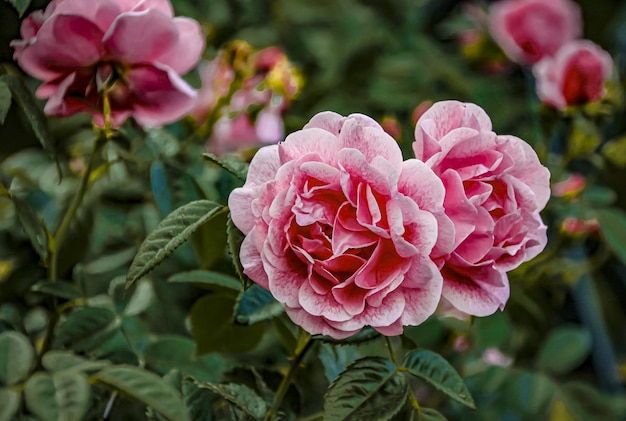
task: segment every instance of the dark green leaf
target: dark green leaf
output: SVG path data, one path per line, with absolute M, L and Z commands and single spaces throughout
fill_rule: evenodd
M 275 300 L 271 293 L 267 290 L 256 284 L 254 284 L 239 296 L 234 311 L 235 319 L 238 323 L 247 324 L 252 324 L 273 318 L 278 316 L 284 312 L 284 305 Z
M 14 420 L 14 416 L 19 408 L 20 404 L 20 393 L 14 390 L 8 389 L 0 389 L 0 421 L 10 421 Z
M 109 386 L 123 393 L 152 408 L 168 419 L 174 421 L 185 421 L 189 419 L 188 415 L 181 398 L 181 394 L 169 385 L 160 377 L 152 373 L 138 367 L 121 365 L 106 368 L 93 376 L 94 380 Z
M 89 406 L 90 396 L 90 386 L 86 376 L 78 372 L 58 372 L 51 375 L 46 373 L 38 372 L 28 379 L 24 391 L 26 404 L 29 410 L 40 419 L 46 421 L 81 421 Z
M 168 185 L 163 163 L 156 161 L 150 165 L 150 179 L 153 196 L 156 203 L 163 216 L 171 213 L 173 209 L 173 204 L 172 195 Z
M 27 337 L 18 332 L 12 331 L 0 332 L 0 384 L 9 385 L 13 385 L 21 381 L 26 378 L 33 364 L 34 354 L 34 350 Z
M 381 337 L 381 334 L 374 329 L 370 327 L 366 327 L 357 333 L 347 338 L 339 340 L 333 338 L 329 336 L 316 336 L 316 339 L 319 339 L 326 343 L 334 344 L 342 346 L 343 345 L 351 345 L 360 344 L 372 341 L 377 339 Z
M 419 377 L 427 381 L 446 394 L 459 402 L 471 408 L 476 408 L 471 395 L 461 377 L 454 368 L 443 357 L 436 353 L 428 350 L 415 350 L 408 352 L 404 359 L 403 365 L 408 371 L 412 375 Z
M 85 358 L 68 351 L 58 351 L 54 350 L 46 353 L 42 359 L 42 364 L 45 369 L 52 372 L 68 370 L 85 371 L 93 371 L 100 370 L 111 364 L 109 361 L 95 360 L 89 360 Z
M 193 382 L 187 381 L 183 383 L 183 398 L 189 413 L 190 421 L 212 421 L 213 419 L 212 401 L 210 392 L 206 389 L 200 388 Z
M 260 324 L 248 326 L 237 325 L 233 323 L 232 314 L 235 303 L 235 298 L 230 296 L 218 294 L 212 294 L 203 297 L 196 301 L 191 310 L 191 323 L 192 333 L 197 346 L 197 351 L 200 355 L 211 352 L 243 352 L 252 349 L 260 340 L 264 331 L 264 326 Z
M 22 17 L 25 12 L 28 8 L 31 2 L 31 0 L 8 0 L 13 6 L 17 11 L 19 15 L 19 17 Z
M 541 348 L 538 354 L 536 364 L 538 369 L 555 374 L 564 374 L 574 369 L 587 358 L 591 350 L 591 336 L 587 330 L 574 326 L 562 326 L 552 331 Z
M 346 368 L 361 356 L 356 347 L 348 345 L 344 346 L 340 346 L 324 343 L 319 348 L 319 356 L 324 368 L 326 377 L 330 383 L 334 382 Z
M 132 316 L 137 315 L 145 311 L 150 305 L 154 298 L 154 292 L 150 281 L 144 279 L 128 288 L 125 287 L 125 278 L 121 276 L 113 279 L 109 286 L 109 295 L 115 304 L 117 313 L 126 316 Z
M 243 272 L 243 267 L 239 258 L 239 256 L 241 245 L 245 237 L 241 231 L 235 226 L 229 212 L 227 223 L 227 239 L 228 251 L 237 274 L 244 288 L 247 288 L 252 282 Z
M 324 420 L 388 420 L 400 410 L 406 401 L 408 390 L 406 379 L 402 374 L 398 373 L 395 366 L 391 361 L 378 357 L 367 357 L 357 361 L 348 367 L 330 387 L 325 395 L 324 406 Z
M 256 420 L 261 420 L 267 411 L 267 406 L 264 400 L 256 394 L 256 392 L 250 388 L 244 385 L 231 383 L 229 384 L 216 384 L 200 382 L 195 382 L 198 386 L 209 390 L 231 403 L 235 405 Z
M 5 119 L 11 106 L 12 101 L 11 92 L 7 84 L 0 80 L 0 124 L 4 124 Z
M 168 282 L 177 283 L 189 283 L 199 287 L 211 289 L 211 290 L 223 288 L 240 292 L 242 289 L 241 283 L 236 279 L 231 276 L 217 272 L 201 270 L 196 270 L 194 271 L 179 273 L 168 278 Z
M 127 287 L 149 272 L 171 254 L 175 249 L 188 240 L 191 236 L 201 225 L 225 211 L 227 208 L 217 203 L 206 200 L 199 200 L 180 207 L 167 216 L 145 240 L 141 245 L 137 254 L 132 263 L 127 276 Z
M 597 209 L 595 213 L 605 239 L 609 246 L 620 260 L 622 263 L 626 264 L 626 213 L 618 209 L 612 208 L 606 208 L 604 209 Z
M 419 409 L 418 417 L 414 417 L 416 421 L 447 421 L 446 417 L 438 411 L 432 408 L 425 408 L 423 407 Z
M 33 94 L 24 83 L 22 79 L 16 76 L 4 74 L 0 77 L 0 81 L 4 82 L 10 89 L 13 97 L 24 112 L 30 123 L 35 134 L 47 152 L 53 157 L 56 153 L 56 147 L 54 140 L 49 131 L 46 118 L 42 110 L 38 104 Z M 15 4 L 19 3 L 22 7 L 25 0 L 10 0 Z
M 53 282 L 47 281 L 41 281 L 32 286 L 32 291 L 41 293 L 69 300 L 77 299 L 82 297 L 82 293 L 80 291 L 77 286 L 69 282 L 57 281 Z
M 109 337 L 114 334 L 120 323 L 120 321 L 112 311 L 104 308 L 92 307 L 82 307 L 73 311 L 68 315 L 66 320 L 59 325 L 56 330 L 55 343 L 57 346 L 70 348 L 79 351 L 89 350 L 99 346 Z
M 247 175 L 249 165 L 233 155 L 229 155 L 218 157 L 211 153 L 206 153 L 202 155 L 204 159 L 215 163 L 236 177 L 245 182 Z
M 215 266 L 218 261 L 225 256 L 225 252 L 227 244 L 227 222 L 228 214 L 224 213 L 203 224 L 196 232 L 194 232 L 191 238 L 194 251 L 197 258 L 200 263 L 200 267 L 204 269 L 209 269 Z
M 577 381 L 568 383 L 560 388 L 560 394 L 568 411 L 577 421 L 598 420 L 612 420 L 623 419 L 623 412 L 621 418 L 616 409 L 614 404 L 608 396 L 592 386 L 583 382 Z
M 584 189 L 582 193 L 582 200 L 585 202 L 595 206 L 608 206 L 612 204 L 616 201 L 617 197 L 616 193 L 611 189 L 607 187 L 601 186 L 591 186 Z
M 36 213 L 26 202 L 14 195 L 11 196 L 14 205 L 18 219 L 36 252 L 37 252 L 43 261 L 47 261 L 48 251 L 48 235 L 47 230 L 43 222 Z

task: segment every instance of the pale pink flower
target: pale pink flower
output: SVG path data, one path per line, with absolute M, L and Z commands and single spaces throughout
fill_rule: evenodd
M 466 314 L 484 316 L 504 307 L 509 295 L 509 285 L 506 272 L 537 255 L 547 245 L 546 228 L 539 215 L 550 197 L 549 172 L 539 161 L 537 155 L 527 143 L 514 136 L 498 136 L 493 132 L 490 119 L 479 106 L 455 101 L 443 101 L 434 104 L 419 120 L 416 127 L 413 148 L 417 159 L 424 161 L 442 180 L 446 190 L 444 205 L 446 214 L 453 221 L 455 229 L 454 251 L 440 262 L 444 283 L 442 297 L 442 309 L 451 306 Z
M 537 93 L 542 102 L 561 110 L 569 106 L 581 105 L 600 100 L 605 92 L 605 82 L 612 76 L 613 64 L 611 57 L 608 53 L 592 42 L 587 40 L 579 40 L 570 42 L 562 47 L 554 57 L 545 59 L 535 65 L 533 69 L 537 82 Z
M 53 0 L 44 11 L 33 12 L 21 25 L 21 39 L 10 43 L 15 49 L 14 57 L 28 74 L 44 82 L 36 92 L 39 98 L 49 98 L 44 110 L 50 116 L 65 117 L 80 112 L 90 113 L 97 125 L 104 126 L 102 92 L 106 90 L 110 102 L 112 126 L 118 126 L 131 115 L 142 126 L 158 126 L 175 121 L 190 111 L 195 101 L 195 91 L 179 77 L 195 65 L 204 49 L 204 39 L 197 21 L 186 18 L 174 17 L 169 0 Z
M 241 247 L 240 258 L 246 274 L 254 281 L 271 292 L 284 306 L 291 319 L 310 333 L 344 338 L 369 325 L 385 335 L 399 335 L 403 325 L 419 325 L 435 311 L 441 294 L 442 278 L 437 266 L 429 256 L 446 255 L 451 249 L 454 234 L 452 224 L 443 212 L 444 189 L 441 181 L 424 163 L 413 159 L 404 162 L 398 144 L 371 118 L 357 114 L 346 117 L 330 112 L 317 114 L 302 130 L 290 134 L 283 143 L 261 148 L 252 160 L 245 185 L 233 191 L 229 198 L 229 206 L 234 223 L 246 236 Z
M 506 0 L 495 3 L 490 9 L 490 30 L 493 37 L 511 60 L 524 65 L 532 65 L 547 56 L 553 55 L 567 42 L 580 37 L 582 32 L 582 22 L 578 5 L 570 0 Z
M 597 219 L 593 219 L 585 220 L 572 217 L 567 217 L 562 221 L 561 228 L 561 232 L 571 237 L 580 237 L 584 236 L 588 234 L 596 234 L 600 231 L 600 227 L 599 223 Z
M 505 355 L 497 348 L 491 347 L 492 348 L 487 348 L 484 352 L 482 356 L 482 360 L 489 365 L 496 366 L 504 367 L 508 367 L 512 365 L 513 359 Z
M 582 175 L 577 173 L 569 175 L 567 179 L 553 184 L 552 189 L 552 194 L 557 197 L 572 197 L 580 194 L 585 187 L 586 183 L 586 178 Z

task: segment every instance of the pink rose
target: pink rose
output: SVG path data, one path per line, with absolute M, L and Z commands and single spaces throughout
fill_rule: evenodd
M 511 60 L 521 64 L 532 65 L 547 56 L 554 55 L 562 45 L 569 41 L 580 37 L 582 30 L 582 25 L 579 6 L 570 0 L 506 0 L 495 3 L 490 9 L 490 28 L 492 35 Z
M 441 256 L 450 252 L 454 235 L 451 223 L 443 212 L 444 189 L 442 183 L 425 164 L 414 159 L 404 162 L 398 144 L 371 118 L 361 115 L 341 116 L 331 112 L 317 114 L 302 130 L 291 134 L 280 144 L 261 148 L 252 160 L 245 185 L 233 191 L 228 201 L 234 223 L 246 236 L 241 248 L 240 257 L 246 274 L 254 281 L 271 292 L 278 301 L 284 304 L 291 319 L 310 333 L 346 338 L 368 325 L 387 335 L 400 335 L 403 325 L 419 325 L 435 311 L 441 294 L 442 278 L 437 266 L 429 256 Z
M 110 102 L 112 126 L 118 127 L 128 117 L 133 116 L 139 124 L 146 126 L 158 126 L 175 121 L 190 111 L 195 102 L 196 92 L 179 77 L 195 65 L 204 49 L 204 39 L 197 21 L 186 18 L 174 18 L 169 0 L 53 0 L 43 12 L 35 12 L 25 19 L 21 28 L 22 39 L 13 41 L 14 57 L 26 73 L 45 82 L 37 89 L 37 97 L 48 99 L 45 109 L 46 114 L 57 117 L 69 116 L 79 112 L 89 112 L 97 125 L 104 126 L 102 92 L 106 91 Z
M 454 251 L 441 262 L 444 280 L 442 304 L 444 308 L 450 306 L 464 313 L 479 316 L 489 315 L 505 304 L 510 293 L 506 272 L 537 255 L 547 245 L 546 231 L 539 214 L 550 197 L 549 172 L 539 161 L 537 155 L 528 144 L 515 136 L 498 136 L 492 130 L 490 118 L 479 106 L 453 101 L 444 101 L 435 104 L 421 117 L 416 126 L 413 148 L 417 159 L 423 160 L 442 180 L 446 191 L 444 203 L 445 213 L 453 222 L 455 229 Z
M 545 103 L 561 110 L 569 106 L 583 105 L 601 99 L 605 92 L 605 83 L 612 75 L 613 65 L 611 57 L 608 53 L 592 42 L 585 40 L 571 41 L 562 47 L 553 58 L 547 58 L 536 64 L 533 69 L 537 82 L 537 90 L 539 98 Z

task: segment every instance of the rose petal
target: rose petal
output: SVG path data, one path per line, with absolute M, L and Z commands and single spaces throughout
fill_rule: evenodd
M 194 19 L 178 17 L 173 19 L 173 22 L 176 26 L 178 34 L 178 42 L 168 49 L 163 48 L 163 53 L 158 56 L 157 61 L 173 69 L 180 74 L 184 74 L 196 65 L 202 54 L 205 48 L 205 40 L 200 25 Z

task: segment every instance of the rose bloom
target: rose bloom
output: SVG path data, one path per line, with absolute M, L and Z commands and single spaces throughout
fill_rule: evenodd
M 539 161 L 537 155 L 527 143 L 514 136 L 498 136 L 493 132 L 490 119 L 479 106 L 455 101 L 444 101 L 435 104 L 421 117 L 416 126 L 413 148 L 417 159 L 422 160 L 442 179 L 446 192 L 444 204 L 445 211 L 455 225 L 454 251 L 440 262 L 444 279 L 442 295 L 442 308 L 454 315 L 463 314 L 485 316 L 503 308 L 509 296 L 509 285 L 506 272 L 537 255 L 547 245 L 546 228 L 538 214 L 550 197 L 549 172 Z
M 310 333 L 329 335 L 338 339 L 348 337 L 368 325 L 386 335 L 401 335 L 403 325 L 419 325 L 436 310 L 441 295 L 442 277 L 433 259 L 450 253 L 454 234 L 452 224 L 443 212 L 444 189 L 441 180 L 423 163 L 413 159 L 404 162 L 398 145 L 374 120 L 362 115 L 341 116 L 331 112 L 317 114 L 302 130 L 290 134 L 283 143 L 261 148 L 252 160 L 245 185 L 233 191 L 228 200 L 233 221 L 246 236 L 241 247 L 240 258 L 246 274 L 254 281 L 271 292 L 284 306 L 291 319 Z
M 536 64 L 533 69 L 537 82 L 537 92 L 539 97 L 544 103 L 561 110 L 569 106 L 577 106 L 600 100 L 605 92 L 605 82 L 612 76 L 613 64 L 611 57 L 608 53 L 592 42 L 587 40 L 577 40 L 564 45 L 553 58 L 547 58 Z
M 531 65 L 545 57 L 555 54 L 563 44 L 580 36 L 582 31 L 582 22 L 578 5 L 570 0 L 506 0 L 495 3 L 490 9 L 490 31 L 495 40 L 501 47 L 510 59 L 520 64 Z
M 44 110 L 49 116 L 64 117 L 80 112 L 90 113 L 98 126 L 104 125 L 102 92 L 106 91 L 110 104 L 112 126 L 117 127 L 132 115 L 141 126 L 158 126 L 175 121 L 190 111 L 195 102 L 196 92 L 179 77 L 195 65 L 204 49 L 204 39 L 197 21 L 186 18 L 174 18 L 169 0 L 53 0 L 44 11 L 35 11 L 21 24 L 21 39 L 10 43 L 15 49 L 14 57 L 25 72 L 44 82 L 35 93 L 41 98 L 49 98 Z

